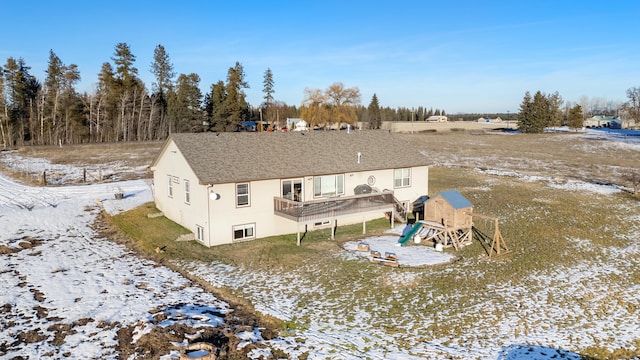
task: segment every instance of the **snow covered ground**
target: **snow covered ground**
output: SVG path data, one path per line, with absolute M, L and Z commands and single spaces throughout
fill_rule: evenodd
M 113 359 L 117 358 L 118 331 L 125 326 L 134 326 L 134 341 L 155 326 L 165 326 L 181 322 L 204 326 L 219 326 L 229 309 L 227 305 L 168 268 L 137 257 L 122 246 L 100 238 L 91 227 L 99 210 L 98 199 L 111 214 L 127 210 L 153 200 L 148 183 L 141 180 L 117 183 L 117 191 L 124 191 L 125 197 L 121 200 L 115 200 L 116 185 L 112 184 L 44 188 L 24 186 L 0 175 L 0 250 L 0 334 L 0 357 L 34 359 L 42 358 L 99 359 Z M 151 312 L 166 312 L 166 319 L 161 323 L 156 322 Z
M 605 343 L 612 348 L 631 347 L 640 337 L 640 287 L 637 283 L 611 282 L 609 276 L 621 276 L 640 267 L 640 225 L 619 236 L 637 241 L 626 247 L 601 249 L 605 254 L 598 263 L 583 263 L 548 274 L 533 273 L 523 282 L 489 286 L 475 298 L 457 298 L 455 294 L 437 294 L 427 287 L 414 287 L 417 278 L 450 272 L 447 267 L 428 267 L 434 264 L 451 261 L 450 256 L 425 247 L 396 247 L 398 232 L 365 240 L 375 250 L 396 252 L 408 268 L 381 268 L 366 274 L 353 274 L 352 293 L 338 294 L 313 284 L 314 264 L 300 264 L 300 271 L 259 273 L 221 263 L 189 263 L 180 265 L 214 285 L 241 289 L 258 310 L 298 325 L 286 336 L 263 342 L 273 348 L 282 350 L 293 359 L 306 356 L 310 359 L 413 359 L 436 358 L 517 360 L 524 359 L 580 359 L 574 351 Z M 149 182 L 141 180 L 102 184 L 42 188 L 21 185 L 0 174 L 0 357 L 116 359 L 118 331 L 124 327 L 134 327 L 133 342 L 156 327 L 182 321 L 193 326 L 218 326 L 232 308 L 168 268 L 138 257 L 122 246 L 101 238 L 91 226 L 101 206 L 111 213 L 125 211 L 152 200 Z M 543 181 L 558 191 L 588 191 L 599 197 L 612 197 L 621 190 L 614 186 L 527 176 L 512 171 L 477 169 L 492 175 L 513 177 L 521 181 Z M 640 150 L 639 138 L 588 132 L 585 136 L 605 137 L 608 143 Z M 449 333 L 443 325 L 451 318 L 470 318 L 473 325 L 463 334 Z M 397 286 L 394 298 L 381 302 L 367 277 L 372 277 L 379 286 Z M 362 256 L 355 242 L 346 244 L 339 256 L 356 261 Z M 13 161 L 38 173 L 38 161 L 22 159 L 10 152 Z M 460 302 L 455 312 L 432 312 L 440 303 Z M 507 306 L 500 311 L 487 309 L 487 299 L 498 299 Z M 640 206 L 625 203 L 636 225 L 640 220 Z M 248 332 L 243 336 L 248 343 L 260 340 L 260 333 Z M 269 354 L 269 349 L 255 349 L 250 355 L 257 359 Z M 167 319 L 159 322 L 153 315 L 159 308 Z M 124 200 L 115 200 L 114 193 L 124 192 Z M 574 239 L 576 247 L 585 246 L 581 239 Z M 164 358 L 178 358 L 175 351 Z M 427 336 L 439 330 L 440 337 Z M 431 300 L 427 303 L 418 303 L 425 297 Z M 426 270 L 409 266 L 427 266 Z M 465 276 L 479 276 L 470 272 Z

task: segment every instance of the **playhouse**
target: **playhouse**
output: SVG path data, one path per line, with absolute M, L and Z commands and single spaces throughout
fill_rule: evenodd
M 490 246 L 489 255 L 494 251 L 498 254 L 503 250 L 508 251 L 499 229 L 498 218 L 474 213 L 472 203 L 456 190 L 447 190 L 439 193 L 428 199 L 424 204 L 424 220 L 419 220 L 404 233 L 397 242 L 401 245 L 407 245 L 412 238 L 417 243 L 424 241 L 432 241 L 437 249 L 453 246 L 457 250 L 472 242 L 474 234 L 482 241 Z M 474 228 L 473 217 L 493 221 L 494 233 L 492 238 Z

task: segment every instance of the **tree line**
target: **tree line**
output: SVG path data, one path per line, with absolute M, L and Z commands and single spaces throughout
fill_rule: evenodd
M 154 78 L 150 88 L 140 79 L 135 56 L 127 43 L 117 43 L 110 61 L 103 63 L 97 76 L 97 85 L 89 92 L 78 92 L 76 88 L 82 77 L 76 64 L 65 64 L 53 50 L 49 51 L 48 64 L 43 81 L 37 78 L 22 58 L 9 57 L 0 69 L 0 141 L 3 148 L 17 146 L 109 142 L 163 140 L 172 132 L 236 131 L 243 121 L 254 120 L 282 126 L 287 118 L 303 117 L 314 125 L 322 126 L 331 122 L 364 123 L 371 128 L 379 128 L 382 121 L 421 121 L 432 115 L 446 115 L 444 110 L 423 107 L 413 108 L 399 108 L 381 107 L 375 94 L 368 107 L 360 105 L 360 91 L 356 88 L 348 88 L 340 83 L 333 83 L 327 90 L 305 89 L 305 99 L 299 108 L 275 99 L 275 85 L 273 73 L 269 68 L 264 72 L 263 91 L 263 103 L 253 106 L 247 102 L 245 91 L 249 87 L 242 64 L 238 61 L 228 69 L 226 79 L 213 83 L 206 94 L 202 94 L 199 74 L 176 74 L 168 53 L 162 45 L 156 45 L 149 69 Z
M 234 131 L 243 120 L 257 119 L 261 114 L 274 119 L 299 116 L 298 108 L 273 100 L 273 82 L 270 88 L 265 84 L 266 101 L 261 108 L 254 108 L 247 103 L 244 91 L 248 87 L 242 65 L 238 62 L 228 69 L 226 81 L 219 81 L 211 85 L 210 92 L 203 94 L 200 88 L 200 78 L 196 73 L 176 74 L 166 49 L 161 45 L 156 46 L 152 62 L 149 69 L 154 79 L 150 89 L 142 82 L 135 64 L 136 58 L 127 43 L 118 43 L 110 60 L 102 64 L 95 89 L 90 92 L 80 93 L 75 89 L 81 78 L 77 64 L 66 65 L 51 49 L 43 82 L 31 73 L 31 69 L 22 58 L 9 57 L 4 65 L 0 65 L 0 141 L 3 147 L 79 143 L 162 140 L 173 132 L 220 131 Z
M 632 87 L 626 91 L 628 101 L 624 103 L 607 102 L 599 98 L 590 99 L 584 95 L 577 103 L 565 102 L 557 91 L 551 94 L 546 94 L 538 90 L 533 96 L 527 91 L 524 96 L 517 115 L 519 130 L 525 133 L 540 133 L 546 129 L 561 126 L 566 126 L 573 129 L 581 129 L 584 125 L 584 120 L 588 117 L 596 115 L 603 115 L 607 116 L 620 115 L 626 119 L 640 119 L 640 88 Z

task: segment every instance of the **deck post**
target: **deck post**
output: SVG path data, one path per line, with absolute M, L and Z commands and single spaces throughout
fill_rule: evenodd
M 331 240 L 335 240 L 335 232 L 337 219 L 331 221 Z
M 298 222 L 297 225 L 297 246 L 300 246 L 301 242 L 300 233 L 300 227 Z

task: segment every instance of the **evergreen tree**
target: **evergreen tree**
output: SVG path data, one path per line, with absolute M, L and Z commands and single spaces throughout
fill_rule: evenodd
M 250 87 L 246 84 L 243 66 L 237 61 L 234 67 L 229 68 L 227 78 L 226 89 L 226 96 L 224 106 L 227 117 L 227 124 L 225 131 L 235 131 L 242 121 L 246 120 L 249 112 L 248 105 L 245 98 L 246 96 L 243 89 Z
M 115 76 L 113 68 L 110 63 L 106 62 L 102 64 L 100 73 L 98 74 L 97 97 L 95 128 L 95 139 L 99 142 L 103 142 L 114 141 L 113 136 L 116 126 L 115 119 L 117 115 L 116 106 Z
M 559 124 L 558 117 L 561 116 L 560 104 L 563 102 L 558 93 L 548 96 L 537 90 L 532 99 L 529 92 L 526 93 L 520 108 L 520 112 L 518 115 L 518 122 L 520 131 L 524 133 L 542 133 L 546 127 L 555 126 L 556 120 Z
M 151 65 L 151 72 L 155 77 L 155 81 L 153 84 L 152 89 L 155 93 L 166 94 L 173 88 L 173 80 L 176 74 L 175 73 L 168 54 L 162 45 L 157 45 L 154 51 L 153 61 Z
M 50 49 L 48 67 L 46 71 L 47 75 L 44 85 L 44 88 L 46 100 L 46 108 L 42 109 L 43 113 L 40 118 L 40 138 L 44 139 L 45 123 L 45 119 L 49 139 L 48 142 L 53 144 L 59 137 L 58 115 L 60 100 L 62 89 L 64 66 L 60 58 Z
M 30 68 L 22 58 L 16 59 L 9 57 L 4 68 L 4 79 L 7 90 L 6 96 L 7 136 L 7 143 L 10 145 L 23 145 L 29 143 L 32 139 L 32 133 L 37 121 L 36 101 L 37 95 L 40 90 L 40 85 L 36 78 L 29 73 Z
M 367 108 L 369 125 L 369 129 L 379 129 L 381 125 L 382 121 L 380 108 L 377 96 L 374 92 L 371 101 Z
M 518 116 L 518 127 L 521 133 L 525 133 L 534 132 L 530 130 L 533 128 L 533 124 L 532 112 L 533 114 L 532 106 L 533 108 L 532 99 L 530 93 L 527 91 L 520 106 L 520 110 Z
M 564 101 L 558 92 L 556 92 L 547 96 L 547 100 L 549 109 L 548 108 L 549 114 L 549 123 L 545 126 L 550 127 L 557 127 L 561 125 L 563 118 L 563 114 L 561 108 Z
M 202 100 L 202 95 L 199 86 L 200 79 L 197 74 L 193 73 L 187 75 L 181 73 L 178 77 L 175 92 L 172 92 L 169 97 L 168 115 L 173 125 L 173 129 L 177 132 L 193 132 L 202 129 L 202 123 L 205 119 L 201 108 Z
M 207 120 L 209 123 L 209 128 L 214 131 L 224 132 L 229 125 L 227 122 L 227 116 L 225 108 L 226 98 L 226 89 L 223 81 L 219 81 L 211 86 L 211 92 L 208 96 L 207 103 L 205 103 Z
M 142 132 L 141 129 L 142 125 L 140 116 L 141 106 L 147 95 L 142 82 L 138 77 L 138 70 L 133 65 L 136 58 L 131 51 L 128 44 L 124 43 L 118 43 L 115 48 L 115 52 L 112 60 L 116 66 L 115 73 L 115 96 L 117 112 L 117 124 L 114 135 L 115 141 L 125 140 L 123 141 L 138 140 Z
M 131 51 L 129 45 L 125 43 L 118 43 L 115 48 L 115 52 L 112 60 L 116 66 L 116 79 L 119 85 L 125 90 L 129 90 L 139 81 L 137 77 L 138 71 L 133 65 L 136 58 Z
M 574 105 L 569 111 L 567 125 L 569 127 L 577 130 L 582 128 L 584 126 L 583 115 L 582 107 L 578 104 Z
M 150 110 L 148 125 L 148 140 L 153 137 L 152 130 L 157 127 L 156 134 L 164 137 L 169 131 L 169 126 L 166 121 L 167 105 L 167 95 L 173 91 L 175 73 L 168 54 L 162 45 L 157 45 L 154 51 L 153 61 L 151 65 L 151 73 L 155 76 L 155 81 L 152 86 L 152 92 Z
M 274 117 L 271 113 L 271 109 L 274 103 L 274 98 L 273 94 L 275 93 L 274 86 L 273 72 L 268 67 L 264 74 L 263 86 L 264 98 L 263 115 L 265 119 L 269 122 L 274 121 Z

